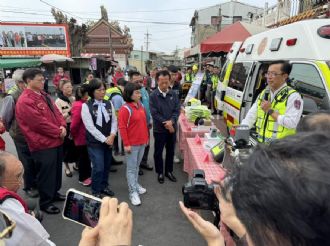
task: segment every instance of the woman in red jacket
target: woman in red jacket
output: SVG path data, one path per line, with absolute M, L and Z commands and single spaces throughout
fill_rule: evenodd
M 71 134 L 77 149 L 77 160 L 79 171 L 79 182 L 85 186 L 91 186 L 91 162 L 89 158 L 86 141 L 86 129 L 83 123 L 81 116 L 82 106 L 88 99 L 88 84 L 83 84 L 82 86 L 77 88 L 75 96 L 77 100 L 73 103 L 71 111 Z
M 124 89 L 123 97 L 126 102 L 119 110 L 118 121 L 118 126 L 123 142 L 126 155 L 125 155 L 127 167 L 126 173 L 130 200 L 133 205 L 137 206 L 141 204 L 140 195 L 146 193 L 146 189 L 141 186 L 138 182 L 138 178 L 139 166 L 144 154 L 145 147 L 148 143 L 148 130 L 145 110 L 140 101 L 141 99 L 140 85 L 136 83 L 127 83 Z

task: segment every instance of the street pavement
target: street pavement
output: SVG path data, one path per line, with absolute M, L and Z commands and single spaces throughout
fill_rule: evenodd
M 188 179 L 187 175 L 181 170 L 183 169 L 182 164 L 174 164 L 174 173 L 177 178 L 178 182 L 174 183 L 165 178 L 165 184 L 158 183 L 155 171 L 144 171 L 144 175 L 140 177 L 139 182 L 147 189 L 147 193 L 141 196 L 142 205 L 137 207 L 130 205 L 133 212 L 133 241 L 132 245 L 155 246 L 162 246 L 207 245 L 204 241 L 194 229 L 183 215 L 179 207 L 178 203 L 182 198 L 182 186 Z M 49 215 L 45 214 L 42 224 L 50 235 L 51 239 L 56 245 L 65 246 L 78 245 L 83 227 L 75 223 L 63 219 L 61 215 Z M 119 201 L 124 201 L 129 203 L 125 168 L 125 164 L 115 167 L 118 168 L 117 173 L 110 173 L 109 182 Z M 70 188 L 74 188 L 83 192 L 90 193 L 90 188 L 84 187 L 78 183 L 78 173 L 74 171 L 72 178 L 66 177 L 63 171 L 63 179 L 61 193 L 65 193 Z M 2 134 L 6 142 L 6 150 L 12 153 L 16 153 L 15 147 L 8 133 Z M 151 146 L 149 157 L 149 163 L 153 165 L 153 146 Z M 62 208 L 64 203 L 58 202 L 56 205 Z M 25 196 L 24 192 L 20 191 L 19 194 Z M 206 216 L 209 217 L 210 213 L 206 212 Z

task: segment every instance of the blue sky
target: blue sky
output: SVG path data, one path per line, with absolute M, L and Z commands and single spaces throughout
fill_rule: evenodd
M 181 25 L 172 25 L 168 24 L 164 25 L 146 23 L 126 22 L 120 21 L 121 26 L 126 25 L 130 28 L 134 44 L 134 49 L 141 49 L 142 44 L 145 50 L 145 33 L 148 31 L 151 35 L 150 40 L 149 50 L 171 52 L 177 48 L 189 47 L 191 30 L 189 23 L 193 14 L 196 9 L 218 4 L 226 1 L 220 0 L 124 0 L 42 0 L 48 3 L 68 12 L 80 22 L 84 22 L 89 19 L 96 20 L 100 18 L 100 5 L 104 5 L 108 11 L 109 19 L 114 20 L 147 21 L 184 23 Z M 0 21 L 18 21 L 35 22 L 54 21 L 50 12 L 51 7 L 39 0 L 0 0 Z M 265 0 L 240 0 L 242 2 L 261 7 L 265 5 Z M 268 0 L 270 7 L 277 2 L 276 0 Z

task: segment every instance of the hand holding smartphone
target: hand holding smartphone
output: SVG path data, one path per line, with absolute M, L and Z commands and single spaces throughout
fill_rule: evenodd
M 79 191 L 74 189 L 70 189 L 67 191 L 67 195 L 63 211 L 63 218 L 77 223 L 83 225 L 90 227 L 95 227 L 98 223 L 100 211 L 101 204 L 102 200 L 98 198 Z
M 64 218 L 89 227 L 96 227 L 91 229 L 85 228 L 82 234 L 82 237 L 78 246 L 90 246 L 123 245 L 131 245 L 132 237 L 133 221 L 132 212 L 128 206 L 128 204 L 124 202 L 118 204 L 118 199 L 107 197 L 102 200 L 71 188 L 67 193 L 67 197 L 63 211 L 63 216 Z

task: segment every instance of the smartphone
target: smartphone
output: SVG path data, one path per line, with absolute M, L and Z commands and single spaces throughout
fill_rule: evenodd
M 85 226 L 94 227 L 98 224 L 100 210 L 101 204 L 101 199 L 74 189 L 69 189 L 67 192 L 63 212 L 63 218 L 77 223 Z

